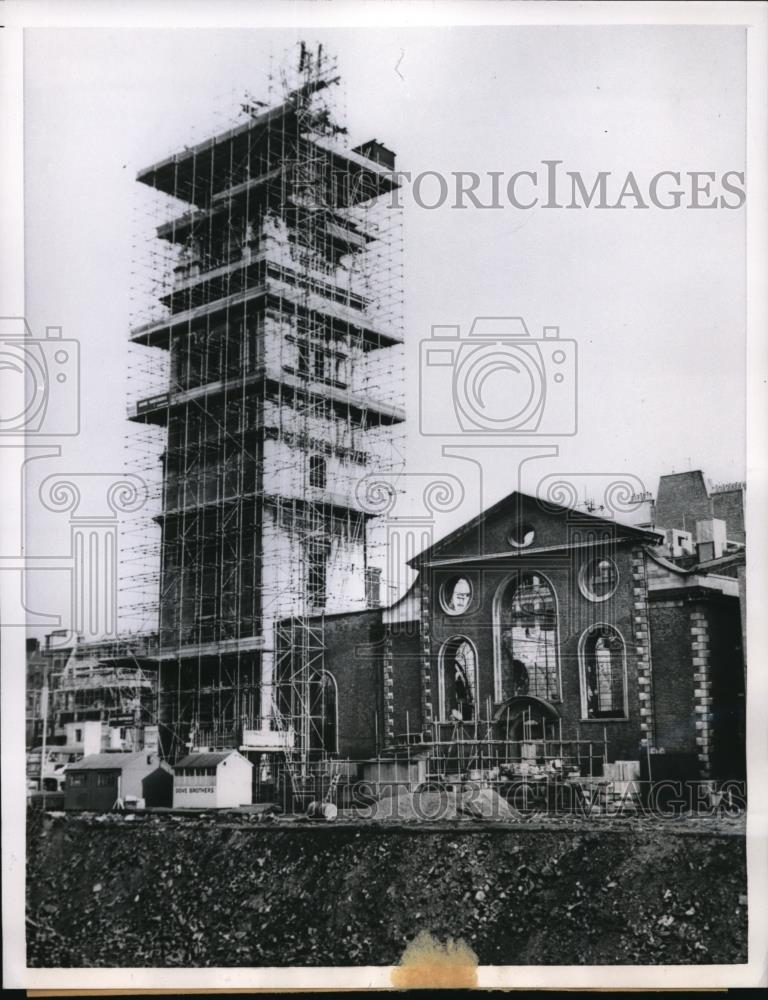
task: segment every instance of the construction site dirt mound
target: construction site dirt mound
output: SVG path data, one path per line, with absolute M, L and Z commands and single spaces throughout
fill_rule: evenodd
M 424 930 L 440 941 L 463 939 L 483 964 L 577 964 L 740 963 L 747 959 L 746 865 L 744 835 L 636 825 L 600 829 L 459 821 L 452 825 L 256 822 L 239 825 L 214 819 L 139 816 L 98 822 L 94 817 L 37 817 L 28 825 L 28 963 L 34 967 L 123 967 L 351 965 L 396 965 L 408 943 Z
M 359 809 L 359 816 L 378 822 L 394 821 L 399 822 L 430 822 L 463 818 L 505 821 L 510 822 L 519 818 L 497 792 L 490 788 L 466 787 L 461 790 L 445 789 L 436 790 L 427 789 L 411 792 L 401 786 L 384 795 L 375 804 Z
M 493 789 L 470 786 L 463 791 L 461 809 L 462 813 L 477 819 L 507 821 L 515 821 L 519 820 L 519 814 L 511 809 L 504 798 Z

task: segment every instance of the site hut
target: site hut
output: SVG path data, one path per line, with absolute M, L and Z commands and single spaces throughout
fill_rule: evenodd
M 242 805 L 250 805 L 252 801 L 252 774 L 253 764 L 236 750 L 198 753 L 189 754 L 176 764 L 173 794 L 173 808 L 235 808 Z
M 109 752 L 92 754 L 66 767 L 65 798 L 65 810 L 107 811 L 119 806 L 170 806 L 172 797 L 173 775 L 169 766 L 154 754 L 141 751 L 131 752 Z

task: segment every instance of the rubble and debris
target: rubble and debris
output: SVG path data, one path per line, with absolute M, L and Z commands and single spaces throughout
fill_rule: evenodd
M 29 818 L 28 960 L 31 967 L 364 965 L 397 963 L 408 941 L 424 928 L 441 940 L 465 938 L 472 927 L 471 945 L 482 964 L 622 964 L 739 963 L 747 958 L 746 860 L 743 830 L 718 819 L 705 832 L 683 823 L 667 825 L 604 818 L 600 830 L 564 825 L 457 822 L 438 827 L 415 824 L 383 825 L 339 820 L 333 824 L 278 820 L 269 827 L 219 818 L 153 816 L 132 825 L 117 815 L 97 824 L 92 817 L 48 817 L 36 813 Z

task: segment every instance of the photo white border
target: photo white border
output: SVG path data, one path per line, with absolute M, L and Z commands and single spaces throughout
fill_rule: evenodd
M 768 272 L 767 125 L 768 66 L 767 51 L 768 8 L 765 3 L 713 2 L 618 3 L 462 2 L 450 0 L 437 4 L 408 0 L 384 2 L 248 2 L 221 0 L 218 4 L 153 0 L 137 0 L 129 4 L 114 0 L 7 0 L 0 9 L 6 27 L 0 32 L 0 138 L 2 270 L 0 274 L 0 315 L 24 315 L 23 233 L 23 29 L 36 27 L 261 28 L 304 26 L 308 28 L 399 26 L 688 24 L 746 27 L 748 50 L 747 185 L 748 310 L 747 365 L 748 452 L 747 456 L 748 608 L 765 608 L 768 546 L 766 460 L 768 453 L 768 309 L 765 276 Z M 386 967 L 261 969 L 26 969 L 24 955 L 25 786 L 24 775 L 24 671 L 4 669 L 2 700 L 2 803 L 4 986 L 34 989 L 243 989 L 390 988 L 390 969 Z M 748 725 L 750 801 L 747 828 L 749 872 L 749 964 L 738 966 L 635 966 L 479 967 L 478 987 L 728 987 L 766 985 L 768 869 L 767 834 L 768 753 L 765 718 L 768 701 L 768 675 L 758 668 L 768 648 L 768 615 L 752 615 L 748 635 Z M 3 629 L 1 650 L 6 664 L 25 663 L 24 629 Z M 1 475 L 2 509 L 11 512 L 21 499 L 18 485 Z M 7 608 L 7 576 L 0 572 L 0 603 Z

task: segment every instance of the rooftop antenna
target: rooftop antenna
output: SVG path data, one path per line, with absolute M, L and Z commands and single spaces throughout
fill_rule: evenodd
M 592 513 L 596 510 L 604 510 L 604 505 L 597 505 L 594 500 L 587 496 L 586 488 L 585 486 L 584 494 L 584 498 L 583 505 L 585 509 L 588 513 Z

